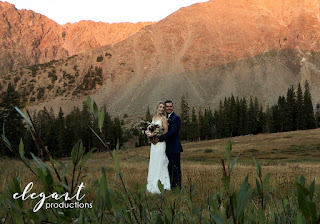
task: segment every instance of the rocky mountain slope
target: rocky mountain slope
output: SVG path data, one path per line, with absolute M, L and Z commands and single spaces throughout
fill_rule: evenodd
M 135 24 L 129 23 L 110 24 L 101 22 L 83 21 L 72 24 L 69 23 L 62 26 L 42 15 L 29 10 L 18 10 L 10 3 L 0 1 L 0 13 L 2 16 L 0 20 L 1 52 L 0 50 L 0 77 L 7 72 L 18 68 L 47 62 L 64 58 L 102 46 L 107 45 L 112 45 L 121 41 L 132 35 L 138 31 L 143 27 L 153 23 L 139 23 Z
M 320 25 L 319 0 L 216 0 L 197 4 L 179 10 L 161 21 L 143 28 L 135 34 L 113 45 L 107 45 L 64 59 L 37 66 L 19 69 L 3 77 L 3 83 L 14 81 L 20 91 L 30 95 L 29 100 L 34 104 L 34 108 L 55 106 L 56 111 L 60 106 L 67 110 L 80 105 L 88 92 L 100 105 L 105 104 L 112 114 L 143 114 L 148 106 L 152 108 L 156 101 L 170 98 L 179 104 L 182 93 L 187 95 L 189 104 L 197 107 L 218 105 L 219 101 L 232 93 L 240 97 L 257 97 L 265 105 L 275 103 L 279 95 L 285 94 L 289 86 L 308 80 L 311 87 L 314 103 L 320 102 L 320 78 L 320 45 L 319 41 Z

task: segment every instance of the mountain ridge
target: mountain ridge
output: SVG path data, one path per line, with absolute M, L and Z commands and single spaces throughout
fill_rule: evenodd
M 0 12 L 4 18 L 0 22 L 0 35 L 3 37 L 1 46 L 2 50 L 0 53 L 0 67 L 1 69 L 0 76 L 7 72 L 15 70 L 21 67 L 30 66 L 36 64 L 46 63 L 52 60 L 57 60 L 69 57 L 79 53 L 88 51 L 101 46 L 108 45 L 112 45 L 123 40 L 137 32 L 143 27 L 152 24 L 151 22 L 143 23 L 126 23 L 112 24 L 99 22 L 85 21 L 81 21 L 77 23 L 61 25 L 43 15 L 34 12 L 30 10 L 17 10 L 14 5 L 6 2 L 0 2 Z
M 179 103 L 182 94 L 187 94 L 191 105 L 198 107 L 218 105 L 220 100 L 232 94 L 239 96 L 258 97 L 265 106 L 275 103 L 279 96 L 284 94 L 288 87 L 308 80 L 315 103 L 320 102 L 320 97 L 317 93 L 320 86 L 319 51 L 320 19 L 319 0 L 270 1 L 266 0 L 240 0 L 236 2 L 229 0 L 217 0 L 192 5 L 179 10 L 159 22 L 145 26 L 134 34 L 112 45 L 101 46 L 74 56 L 31 68 L 22 68 L 3 77 L 7 82 L 16 78 L 17 88 L 22 92 L 31 93 L 30 98 L 34 109 L 47 105 L 54 105 L 56 110 L 61 106 L 69 110 L 74 106 L 80 106 L 86 94 L 91 94 L 99 105 L 107 105 L 110 113 L 115 115 L 132 114 L 143 114 L 148 106 L 152 108 L 156 101 L 170 98 Z M 33 79 L 35 84 L 32 88 L 28 86 Z

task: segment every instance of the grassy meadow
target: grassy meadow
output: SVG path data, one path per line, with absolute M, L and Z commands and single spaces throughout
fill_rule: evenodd
M 232 142 L 232 149 L 231 153 L 233 158 L 239 155 L 239 159 L 232 172 L 231 183 L 234 187 L 239 188 L 246 175 L 249 174 L 249 183 L 254 189 L 257 175 L 253 159 L 255 157 L 262 167 L 263 175 L 271 173 L 270 185 L 274 188 L 274 193 L 275 197 L 280 197 L 286 195 L 292 195 L 294 187 L 294 179 L 304 173 L 308 185 L 314 179 L 316 182 L 316 188 L 319 189 L 320 178 L 320 129 L 309 130 L 280 133 L 242 136 L 230 138 Z M 188 189 L 192 184 L 196 184 L 195 200 L 200 202 L 204 200 L 210 192 L 219 191 L 222 185 L 222 172 L 220 163 L 221 158 L 225 158 L 225 147 L 229 139 L 219 139 L 215 140 L 192 142 L 184 142 L 183 147 L 184 151 L 181 155 L 183 185 Z M 129 191 L 134 190 L 136 186 L 146 184 L 148 167 L 149 153 L 149 146 L 137 148 L 126 148 L 119 150 L 119 160 L 124 179 Z M 101 168 L 106 167 L 108 184 L 115 187 L 121 185 L 115 174 L 113 162 L 108 152 L 97 152 L 92 155 L 88 162 L 84 172 L 86 176 L 80 181 L 84 182 L 87 200 L 95 200 L 96 195 L 97 181 L 101 176 Z M 33 175 L 20 161 L 11 159 L 0 159 L 0 191 L 4 192 L 12 177 L 20 176 L 22 190 L 29 181 L 35 182 L 33 191 L 36 192 L 38 187 L 36 179 Z M 319 190 L 316 190 L 316 202 L 320 203 L 320 197 Z M 70 158 L 63 158 L 64 162 L 71 163 Z

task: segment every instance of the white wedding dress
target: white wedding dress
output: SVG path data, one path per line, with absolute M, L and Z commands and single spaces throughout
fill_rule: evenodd
M 168 169 L 168 164 L 169 162 L 165 152 L 166 150 L 166 143 L 164 142 L 159 142 L 156 144 L 151 144 L 150 156 L 149 165 L 148 175 L 147 182 L 148 180 L 147 187 L 147 191 L 151 193 L 155 193 L 159 195 L 160 191 L 158 187 L 158 180 L 160 180 L 166 190 L 170 190 L 170 179 Z M 152 122 L 161 126 L 162 126 L 162 123 L 160 119 L 158 120 Z

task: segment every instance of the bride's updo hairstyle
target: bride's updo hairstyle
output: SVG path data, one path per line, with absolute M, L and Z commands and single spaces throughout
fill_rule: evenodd
M 159 105 L 163 104 L 165 106 L 164 102 L 160 101 L 158 101 L 155 107 L 154 116 L 153 114 L 154 117 L 157 116 L 157 113 Z M 164 114 L 161 116 L 166 116 L 166 112 L 164 110 Z

